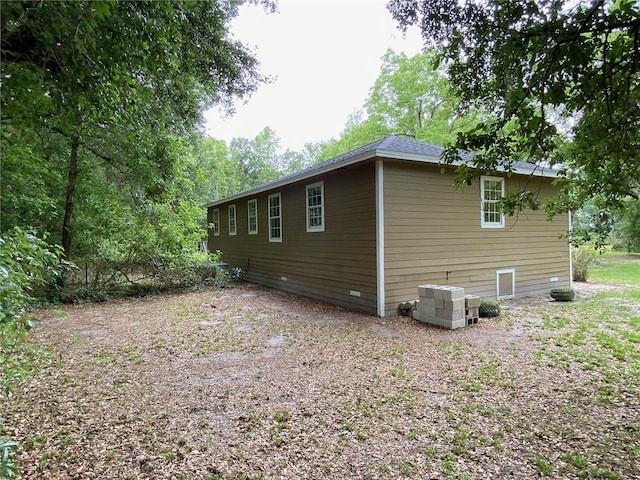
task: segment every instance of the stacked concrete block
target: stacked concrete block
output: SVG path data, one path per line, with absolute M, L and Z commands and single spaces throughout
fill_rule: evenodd
M 478 323 L 479 315 L 479 309 L 481 302 L 481 297 L 472 295 L 465 295 L 465 314 L 467 325 L 475 324 Z
M 450 329 L 460 328 L 466 325 L 465 304 L 464 288 L 429 284 L 418 286 L 419 301 L 412 317 L 422 322 L 441 326 Z

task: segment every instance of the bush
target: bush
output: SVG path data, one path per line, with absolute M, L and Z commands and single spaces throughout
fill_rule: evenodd
M 30 345 L 26 333 L 37 321 L 27 309 L 35 302 L 32 293 L 35 286 L 57 281 L 68 264 L 60 259 L 62 249 L 55 247 L 50 247 L 46 242 L 35 235 L 16 228 L 8 233 L 0 236 L 0 350 L 2 354 L 0 358 L 0 397 L 11 398 L 13 384 L 17 381 L 29 370 L 38 351 Z M 0 437 L 0 478 L 13 478 L 17 473 L 15 462 L 15 443 Z
M 593 245 L 589 244 L 585 244 L 580 246 L 572 248 L 572 269 L 573 281 L 586 282 L 588 277 L 588 271 L 596 256 L 596 251 Z

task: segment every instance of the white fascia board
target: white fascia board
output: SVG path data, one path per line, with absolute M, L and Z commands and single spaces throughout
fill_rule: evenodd
M 336 170 L 340 168 L 356 164 L 375 157 L 376 151 L 369 151 L 345 160 L 330 164 L 318 169 L 314 169 L 310 171 L 284 178 L 275 182 L 256 187 L 253 189 L 203 205 L 203 208 L 206 208 L 233 201 L 242 198 L 255 195 L 280 188 L 301 181 Z
M 439 157 L 421 154 L 404 153 L 386 150 L 376 150 L 376 155 L 380 157 L 403 160 L 416 161 L 424 163 L 429 163 L 436 164 L 440 163 Z

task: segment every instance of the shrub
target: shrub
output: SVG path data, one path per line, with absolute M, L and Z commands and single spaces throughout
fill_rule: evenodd
M 52 248 L 42 239 L 31 233 L 16 228 L 0 237 L 0 350 L 3 354 L 0 358 L 0 397 L 10 398 L 13 386 L 29 369 L 37 352 L 28 342 L 26 334 L 36 321 L 28 309 L 34 302 L 32 291 L 35 286 L 53 282 L 60 277 L 62 271 L 68 264 L 60 259 L 61 249 L 56 247 Z M 16 443 L 0 437 L 0 478 L 13 478 L 16 474 L 15 457 Z
M 583 282 L 587 281 L 589 269 L 596 256 L 596 251 L 592 244 L 586 244 L 572 248 L 572 269 L 573 281 Z

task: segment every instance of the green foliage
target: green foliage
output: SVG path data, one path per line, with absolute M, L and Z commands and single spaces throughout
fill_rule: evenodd
M 227 35 L 228 21 L 236 15 L 239 2 L 223 3 L 211 0 L 166 2 L 89 1 L 30 2 L 9 0 L 1 3 L 2 60 L 2 144 L 3 166 L 2 203 L 3 231 L 25 224 L 52 233 L 52 240 L 61 243 L 67 258 L 91 255 L 101 258 L 102 240 L 113 239 L 118 246 L 109 251 L 122 259 L 135 245 L 122 246 L 121 237 L 132 239 L 134 235 L 126 229 L 139 228 L 147 251 L 153 238 L 160 241 L 159 248 L 145 253 L 167 269 L 167 257 L 191 243 L 193 228 L 178 236 L 180 249 L 170 234 L 191 221 L 184 216 L 171 227 L 146 224 L 152 221 L 171 221 L 184 214 L 204 221 L 204 214 L 193 215 L 197 194 L 194 190 L 195 131 L 203 110 L 217 103 L 230 111 L 233 100 L 250 94 L 266 79 L 257 72 L 257 61 L 246 47 Z
M 597 254 L 596 247 L 592 244 L 585 244 L 577 247 L 573 247 L 571 251 L 572 261 L 572 275 L 574 281 L 582 282 L 586 282 L 588 278 L 589 270 Z
M 32 327 L 32 319 L 27 309 L 34 299 L 32 295 L 33 290 L 36 286 L 57 281 L 63 268 L 70 268 L 70 264 L 60 260 L 61 250 L 57 248 L 51 248 L 46 241 L 32 234 L 15 227 L 12 231 L 0 236 L 0 312 L 0 326 L 27 330 Z
M 29 370 L 34 351 L 27 341 L 26 332 L 33 327 L 35 320 L 27 309 L 34 299 L 32 295 L 34 287 L 56 280 L 60 275 L 60 268 L 68 265 L 60 261 L 60 250 L 50 248 L 45 241 L 16 227 L 10 232 L 0 236 L 0 397 L 10 398 L 12 394 L 12 386 Z M 18 474 L 15 464 L 15 443 L 0 437 L 0 478 L 12 478 Z
M 234 138 L 229 146 L 231 161 L 236 168 L 233 180 L 234 185 L 230 192 L 237 193 L 278 178 L 292 171 L 289 166 L 302 167 L 301 163 L 292 152 L 288 151 L 284 155 L 280 155 L 279 139 L 271 128 L 265 127 L 254 139 Z
M 618 216 L 605 205 L 603 197 L 597 196 L 584 203 L 572 216 L 572 225 L 571 240 L 572 244 L 578 246 L 587 243 L 595 243 L 601 248 L 606 240 L 607 241 L 618 220 Z
M 472 111 L 463 117 L 457 114 L 458 100 L 452 93 L 445 65 L 440 63 L 435 51 L 427 49 L 424 53 L 408 57 L 403 53 L 398 54 L 389 49 L 382 58 L 381 72 L 373 86 L 366 104 L 367 113 L 370 122 L 387 130 L 389 134 L 403 135 L 442 145 L 449 143 L 455 139 L 456 132 L 462 127 L 468 127 L 478 122 L 476 116 Z
M 554 164 L 562 165 L 559 183 L 562 189 L 557 201 L 548 204 L 550 214 L 575 209 L 588 199 L 600 194 L 606 205 L 614 211 L 622 207 L 630 196 L 637 200 L 640 195 L 639 161 L 640 129 L 640 84 L 637 80 L 637 66 L 640 61 L 640 3 L 626 0 L 611 2 L 573 2 L 568 0 L 518 1 L 453 2 L 449 0 L 419 0 L 412 2 L 393 0 L 387 6 L 403 30 L 412 24 L 420 27 L 426 44 L 441 49 L 454 91 L 465 107 L 479 106 L 494 114 L 472 129 L 458 134 L 456 144 L 445 152 L 444 161 L 451 162 L 457 159 L 459 149 L 478 153 L 472 161 L 480 169 L 490 172 L 503 168 L 510 173 L 516 160 L 529 160 L 542 169 Z M 525 192 L 515 208 L 526 208 L 536 191 Z M 471 180 L 467 171 L 459 171 L 458 183 L 463 186 Z
M 16 442 L 6 441 L 0 438 L 0 478 L 5 479 L 9 479 L 16 478 L 18 474 L 18 470 L 15 463 L 15 454 L 17 446 Z
M 629 200 L 625 208 L 619 221 L 617 222 L 614 233 L 614 238 L 622 243 L 627 253 L 640 252 L 640 201 L 636 200 Z
M 60 243 L 66 256 L 84 267 L 83 275 L 71 279 L 84 284 L 82 290 L 72 295 L 62 282 L 54 282 L 49 292 L 49 301 L 101 299 L 111 287 L 153 282 L 154 287 L 169 287 L 197 281 L 202 262 L 194 248 L 206 233 L 206 213 L 199 205 L 244 186 L 225 143 L 204 140 L 196 130 L 203 110 L 215 104 L 231 112 L 233 100 L 247 96 L 267 79 L 257 72 L 258 64 L 251 51 L 227 34 L 228 22 L 236 15 L 240 2 L 190 1 L 165 2 L 89 1 L 30 2 L 9 0 L 1 3 L 2 135 L 1 232 L 8 232 L 17 224 L 48 232 L 51 243 Z M 253 150 L 264 156 L 272 153 L 278 137 L 265 129 Z M 259 2 L 270 10 L 274 5 L 266 0 Z
M 408 58 L 404 53 L 396 53 L 389 49 L 382 58 L 381 72 L 372 87 L 365 105 L 365 111 L 357 111 L 351 114 L 338 140 L 330 141 L 321 146 L 321 152 L 317 161 L 329 159 L 392 134 L 403 135 L 433 143 L 445 145 L 455 140 L 457 132 L 478 122 L 479 114 L 474 108 L 462 115 L 458 111 L 459 100 L 451 90 L 445 66 L 438 63 L 438 56 L 432 50 Z

